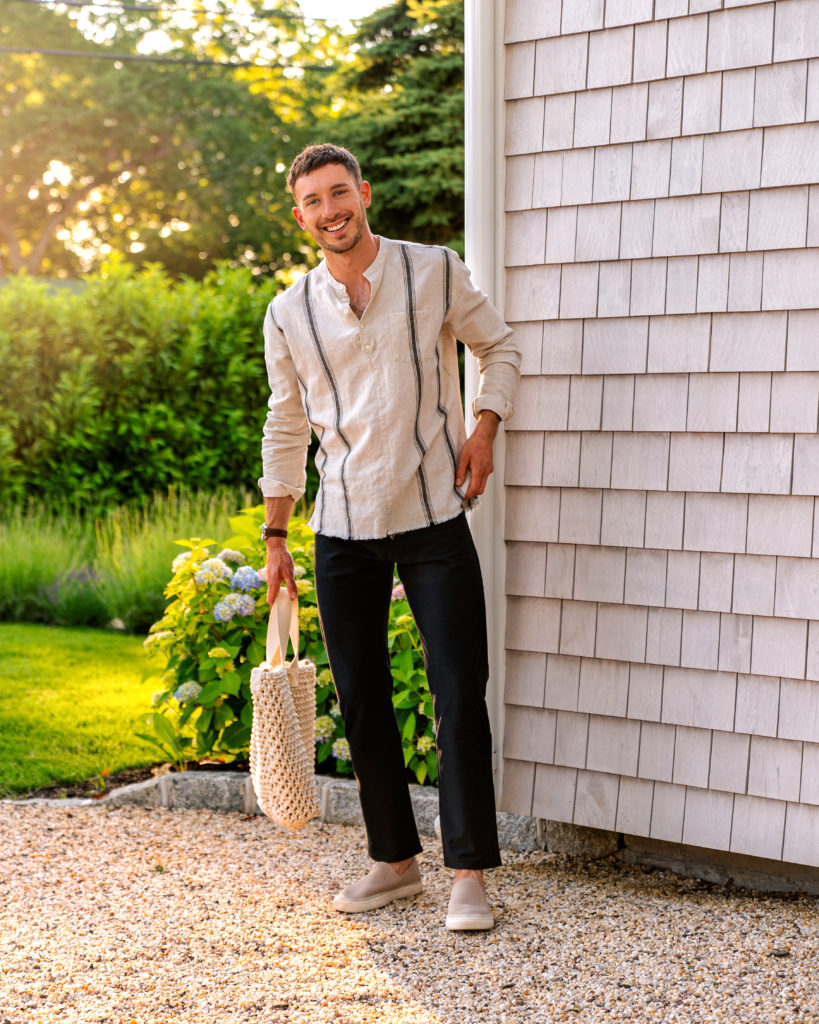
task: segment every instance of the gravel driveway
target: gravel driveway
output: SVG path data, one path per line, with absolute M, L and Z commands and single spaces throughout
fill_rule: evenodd
M 416 899 L 353 918 L 333 913 L 329 896 L 367 866 L 360 829 L 315 823 L 293 839 L 264 819 L 209 811 L 1 804 L 0 809 L 0 1024 L 423 1024 L 536 1024 L 555 1021 L 708 1022 L 819 1022 L 818 898 L 755 895 L 604 860 L 582 864 L 556 855 L 504 853 L 504 866 L 491 873 L 489 887 L 499 923 L 492 933 L 448 933 L 442 928 L 450 880 L 433 840 L 422 860 L 426 891 Z

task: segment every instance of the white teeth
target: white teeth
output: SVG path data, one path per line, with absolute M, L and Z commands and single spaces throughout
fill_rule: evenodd
M 348 218 L 333 225 L 326 226 L 324 230 L 331 232 L 336 232 L 344 228 L 350 219 Z

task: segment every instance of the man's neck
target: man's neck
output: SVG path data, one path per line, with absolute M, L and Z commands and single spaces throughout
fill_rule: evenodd
M 379 250 L 379 240 L 368 228 L 355 247 L 347 253 L 336 253 L 324 251 L 327 267 L 333 278 L 346 286 L 351 286 L 361 281 L 366 270 L 376 258 Z

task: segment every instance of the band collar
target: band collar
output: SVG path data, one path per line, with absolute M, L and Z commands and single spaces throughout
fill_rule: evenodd
M 375 236 L 378 240 L 378 250 L 373 262 L 363 271 L 363 276 L 371 283 L 371 301 L 381 281 L 386 260 L 386 251 L 388 240 L 381 236 Z M 348 297 L 345 285 L 337 280 L 330 272 L 325 259 L 322 265 L 326 281 L 332 290 L 343 302 L 347 303 Z

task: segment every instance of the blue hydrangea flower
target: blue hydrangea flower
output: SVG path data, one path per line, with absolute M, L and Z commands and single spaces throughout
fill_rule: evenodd
M 346 738 L 341 738 L 336 740 L 332 747 L 333 756 L 338 760 L 343 761 L 351 761 L 351 756 L 349 744 Z
M 175 692 L 174 697 L 180 704 L 197 698 L 202 691 L 202 687 L 194 681 L 187 681 L 179 686 Z
M 173 635 L 172 631 L 168 630 L 162 630 L 148 635 L 143 642 L 143 647 L 148 648 L 158 643 L 168 637 Z
M 214 557 L 205 560 L 200 566 L 200 571 L 212 572 L 217 579 L 227 579 L 231 577 L 232 571 L 228 564 L 218 557 Z
M 246 560 L 244 554 L 235 550 L 226 548 L 219 552 L 216 557 L 226 562 L 230 562 L 236 565 L 243 565 Z
M 248 594 L 242 594 L 234 592 L 226 596 L 223 603 L 231 609 L 232 613 L 243 617 L 253 615 L 256 609 L 256 603 L 254 598 Z M 214 614 L 216 613 L 216 609 L 214 609 Z
M 226 622 L 230 621 L 234 614 L 234 609 L 227 603 L 227 599 L 217 603 L 214 607 L 213 612 L 214 616 L 217 621 Z
M 406 599 L 405 589 L 403 583 L 399 582 L 395 584 L 392 590 L 391 600 L 394 602 L 401 600 Z
M 425 734 L 419 738 L 416 744 L 416 750 L 420 755 L 424 755 L 431 750 L 434 744 L 433 738 Z
M 258 588 L 263 585 L 264 581 L 260 573 L 248 565 L 242 565 L 233 574 L 230 584 L 232 590 L 247 592 Z
M 172 565 L 172 569 L 175 574 L 183 565 L 191 559 L 192 553 L 193 552 L 187 551 L 176 556 L 173 560 Z
M 328 742 L 333 736 L 335 732 L 335 721 L 326 715 L 316 717 L 315 726 L 315 738 L 316 742 Z
M 194 574 L 194 579 L 197 584 L 208 584 L 217 582 L 218 578 L 215 572 L 209 569 L 201 568 Z

